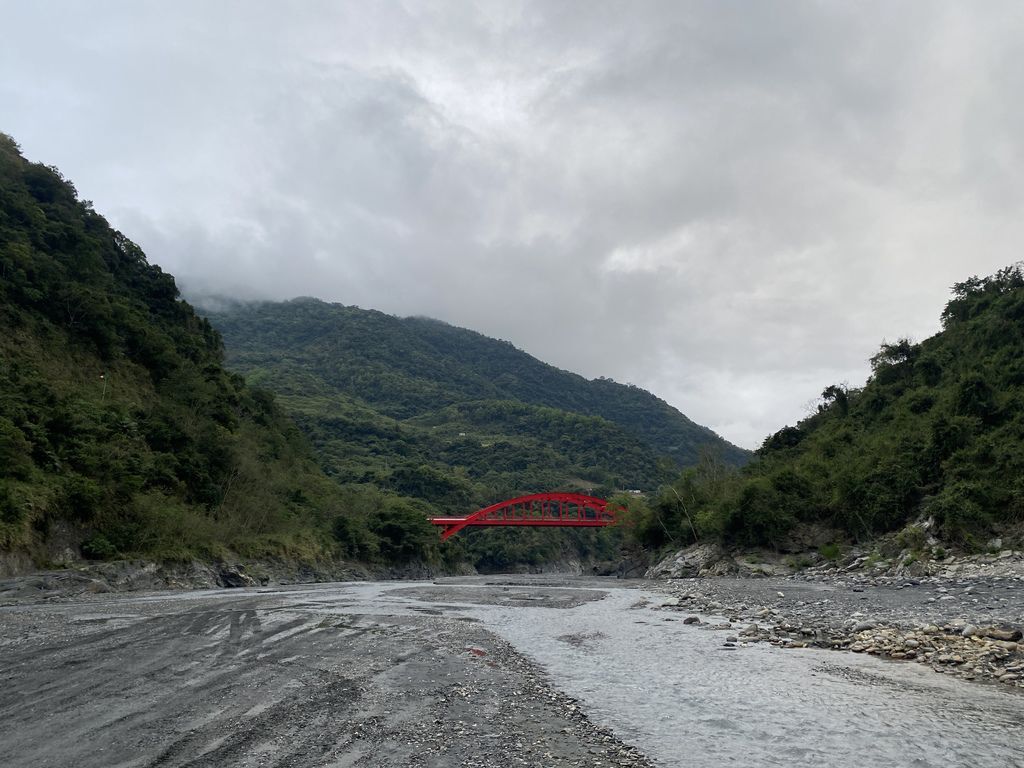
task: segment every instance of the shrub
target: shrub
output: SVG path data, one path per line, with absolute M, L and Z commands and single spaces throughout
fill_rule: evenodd
M 60 506 L 66 519 L 87 522 L 95 517 L 100 508 L 103 494 L 99 485 L 93 480 L 77 475 L 73 475 L 67 479 L 64 485 Z
M 839 545 L 835 543 L 820 545 L 818 552 L 823 558 L 829 561 L 837 561 L 841 556 L 841 551 Z
M 927 512 L 935 517 L 945 538 L 966 546 L 973 546 L 977 536 L 986 532 L 991 522 L 983 508 L 975 498 L 976 491 L 972 484 L 961 481 L 946 487 L 941 493 L 929 500 L 927 507 Z
M 0 522 L 11 524 L 15 524 L 20 522 L 26 517 L 26 509 L 22 500 L 18 498 L 11 488 L 4 484 L 0 484 Z
M 103 560 L 113 558 L 117 553 L 117 548 L 102 534 L 94 534 L 83 542 L 80 548 L 84 557 L 95 560 Z
M 780 505 L 778 495 L 770 481 L 764 478 L 755 478 L 743 486 L 729 513 L 725 528 L 726 537 L 743 545 L 768 545 L 773 546 L 795 525 L 795 520 L 791 513 Z
M 921 527 L 914 525 L 909 525 L 897 533 L 895 540 L 896 544 L 902 549 L 907 550 L 920 551 L 924 549 L 927 543 L 927 536 L 925 532 Z
M 364 519 L 346 515 L 340 515 L 335 518 L 332 527 L 332 533 L 339 546 L 343 556 L 357 560 L 372 561 L 376 559 L 379 552 L 378 538 L 368 528 Z

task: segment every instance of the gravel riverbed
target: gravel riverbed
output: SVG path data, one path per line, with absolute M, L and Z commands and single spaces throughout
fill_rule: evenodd
M 659 590 L 668 594 L 662 610 L 687 613 L 686 621 L 726 632 L 723 643 L 732 647 L 761 641 L 788 648 L 815 647 L 849 651 L 928 665 L 936 671 L 970 680 L 991 681 L 1024 688 L 1024 556 L 1014 554 L 958 567 L 950 566 L 917 576 L 822 567 L 785 577 L 751 578 L 709 577 L 660 581 Z
M 418 766 L 434 768 L 540 766 L 645 768 L 653 764 L 643 755 L 588 719 L 578 702 L 555 688 L 541 668 L 475 620 L 416 600 L 414 595 L 379 596 L 372 585 L 353 584 L 270 590 L 243 590 L 98 597 L 70 601 L 8 605 L 0 610 L 0 764 L 8 768 L 77 768 L 205 766 Z M 575 592 L 525 596 L 530 605 L 564 609 L 601 595 Z
M 290 766 L 454 768 L 526 766 L 592 768 L 737 764 L 787 766 L 878 764 L 1024 766 L 1024 692 L 1020 691 L 1022 582 L 1012 563 L 915 577 L 820 568 L 785 578 L 709 578 L 648 581 L 540 576 L 477 577 L 417 582 L 369 582 L 180 592 L 60 595 L 10 591 L 0 613 L 0 766 L 23 767 Z M 887 664 L 875 657 L 914 660 L 918 664 Z M 987 688 L 958 679 L 996 681 Z M 818 648 L 860 651 L 833 655 Z

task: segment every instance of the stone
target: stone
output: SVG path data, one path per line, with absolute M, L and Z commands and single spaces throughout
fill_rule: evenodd
M 867 621 L 863 621 L 855 624 L 852 628 L 852 632 L 857 633 L 874 629 L 876 625 L 874 623 Z
M 716 575 L 723 575 L 736 570 L 735 563 L 717 543 L 699 543 L 678 551 L 665 558 L 650 568 L 645 574 L 645 578 L 682 578 L 699 576 L 702 572 L 716 571 Z
M 232 567 L 226 566 L 221 569 L 218 575 L 218 580 L 222 586 L 229 588 L 240 588 L 256 586 L 256 581 L 243 572 L 243 566 Z
M 979 634 L 983 636 L 994 640 L 1009 641 L 1015 642 L 1021 640 L 1024 635 L 1020 629 L 1012 629 L 992 627 L 988 627 L 980 630 Z
M 701 623 L 700 618 L 696 616 L 689 616 L 683 620 L 682 624 L 692 625 Z

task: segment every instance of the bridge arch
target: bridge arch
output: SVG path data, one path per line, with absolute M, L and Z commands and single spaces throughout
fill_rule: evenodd
M 467 526 L 542 526 L 565 527 L 603 527 L 615 523 L 617 507 L 598 497 L 574 493 L 539 493 L 508 499 L 477 511 L 466 517 L 440 517 L 430 519 L 433 524 L 444 528 L 441 534 L 441 541 L 446 540 Z

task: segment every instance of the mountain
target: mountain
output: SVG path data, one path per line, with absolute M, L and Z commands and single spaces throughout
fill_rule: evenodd
M 909 548 L 924 546 L 928 530 L 957 545 L 976 549 L 996 533 L 1024 533 L 1024 264 L 1016 264 L 986 278 L 974 277 L 953 286 L 953 295 L 942 314 L 942 331 L 918 344 L 905 339 L 883 346 L 872 359 L 872 375 L 863 388 L 825 387 L 816 413 L 794 426 L 787 426 L 765 440 L 753 461 L 736 475 L 689 472 L 657 504 L 658 524 L 648 523 L 649 543 L 662 543 L 667 530 L 680 542 L 698 536 L 716 536 L 741 544 L 777 544 L 803 526 L 824 526 L 842 536 L 866 539 L 895 530 Z
M 174 279 L 147 261 L 141 250 L 78 197 L 75 188 L 53 168 L 25 161 L 13 139 L 0 133 L 0 564 L 31 560 L 38 566 L 78 558 L 140 557 L 155 559 L 217 558 L 228 554 L 313 560 L 347 555 L 367 560 L 429 559 L 436 551 L 436 535 L 418 501 L 369 489 L 343 489 L 327 477 L 314 459 L 308 442 L 268 392 L 253 389 L 237 374 L 224 370 L 221 336 L 180 297 Z
M 698 462 L 701 451 L 714 451 L 727 463 L 741 464 L 748 455 L 644 390 L 603 379 L 592 381 L 543 363 L 505 342 L 434 320 L 396 317 L 379 312 L 305 298 L 281 303 L 238 304 L 206 315 L 225 337 L 229 365 L 252 382 L 275 392 L 296 418 L 323 457 L 329 472 L 347 482 L 376 482 L 457 509 L 497 499 L 504 494 L 562 487 L 652 489 L 675 476 L 679 467 Z

